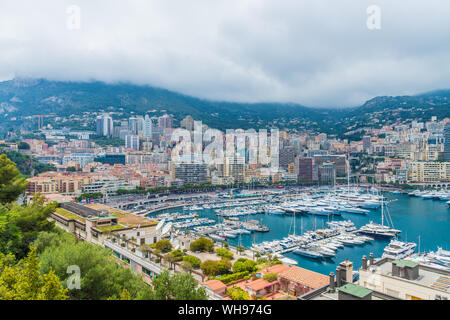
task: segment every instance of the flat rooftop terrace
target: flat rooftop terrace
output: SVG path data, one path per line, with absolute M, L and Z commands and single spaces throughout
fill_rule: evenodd
M 450 291 L 450 273 L 443 270 L 435 269 L 430 268 L 419 265 L 419 277 L 414 280 L 410 280 L 402 278 L 396 276 L 392 276 L 392 264 L 394 261 L 382 261 L 376 264 L 377 268 L 376 273 L 386 276 L 392 277 L 400 280 L 409 282 L 430 288 L 438 290 L 449 293 Z

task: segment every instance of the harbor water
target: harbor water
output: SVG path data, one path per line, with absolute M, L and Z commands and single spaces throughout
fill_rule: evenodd
M 420 251 L 436 251 L 438 245 L 444 249 L 450 249 L 450 208 L 445 201 L 433 200 L 425 200 L 420 197 L 412 197 L 405 194 L 383 193 L 386 198 L 393 201 L 388 204 L 387 209 L 392 219 L 395 228 L 403 231 L 398 236 L 399 240 L 414 242 L 418 243 L 416 253 L 419 249 L 419 236 L 420 238 Z M 390 240 L 375 239 L 361 245 L 345 246 L 336 251 L 336 255 L 332 258 L 320 259 L 315 259 L 297 255 L 291 252 L 282 255 L 298 261 L 297 266 L 312 270 L 326 275 L 335 270 L 338 264 L 347 259 L 354 263 L 354 270 L 358 270 L 361 265 L 362 256 L 373 253 L 375 258 L 381 257 L 383 250 Z M 241 221 L 250 220 L 256 220 L 270 228 L 270 232 L 258 232 L 249 235 L 245 234 L 227 241 L 234 244 L 250 247 L 254 240 L 256 244 L 264 241 L 279 240 L 294 233 L 293 215 L 279 215 L 266 213 L 238 217 Z M 333 220 L 351 220 L 359 228 L 371 221 L 381 224 L 381 209 L 372 210 L 366 215 L 343 213 L 341 217 L 330 217 L 295 214 L 295 233 L 299 235 L 306 231 L 327 228 L 326 222 Z M 222 218 L 217 216 L 212 209 L 205 209 L 197 212 L 199 216 L 213 219 L 221 222 Z M 165 212 L 176 211 L 180 212 L 182 208 L 166 210 Z M 385 216 L 384 225 L 388 222 Z

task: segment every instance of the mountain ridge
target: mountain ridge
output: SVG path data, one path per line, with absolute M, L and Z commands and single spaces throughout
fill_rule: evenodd
M 355 121 L 362 122 L 356 127 L 367 124 L 374 114 L 382 113 L 386 117 L 397 117 L 400 109 L 401 118 L 411 116 L 420 119 L 429 118 L 434 112 L 438 116 L 450 116 L 450 89 L 441 89 L 412 96 L 378 96 L 368 100 L 363 105 L 347 108 L 315 108 L 289 102 L 282 103 L 276 102 L 245 103 L 207 100 L 148 85 L 136 85 L 128 82 L 108 83 L 97 81 L 82 82 L 76 81 L 54 81 L 43 79 L 16 79 L 0 82 L 0 114 L 11 116 L 26 116 L 40 114 L 54 114 L 66 116 L 87 111 L 91 112 L 110 111 L 121 112 L 124 117 L 136 114 L 144 114 L 154 110 L 160 113 L 165 112 L 173 114 L 178 121 L 190 114 L 195 120 L 201 120 L 209 126 L 221 129 L 230 128 L 243 128 L 268 127 L 272 125 L 324 131 L 330 133 L 337 133 L 352 127 Z

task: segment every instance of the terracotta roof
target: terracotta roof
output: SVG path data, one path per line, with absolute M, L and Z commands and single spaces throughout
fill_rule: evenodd
M 279 274 L 289 269 L 289 267 L 283 264 L 278 264 L 276 265 L 275 265 L 266 269 L 266 273 L 274 273 Z
M 253 291 L 257 291 L 269 286 L 277 282 L 278 281 L 270 282 L 262 278 L 259 279 L 255 280 L 246 284 L 246 286 L 250 287 Z
M 279 276 L 290 281 L 296 282 L 310 288 L 316 289 L 325 285 L 329 283 L 329 277 L 322 274 L 295 266 L 291 266 L 289 269 L 281 273 Z
M 212 279 L 202 283 L 208 287 L 215 292 L 218 291 L 224 290 L 226 289 L 226 285 L 222 282 L 219 280 Z

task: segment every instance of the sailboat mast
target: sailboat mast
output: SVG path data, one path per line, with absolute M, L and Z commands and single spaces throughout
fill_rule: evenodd
M 296 234 L 296 225 L 295 212 L 295 208 L 294 210 L 294 232 L 293 233 L 295 237 Z
M 301 218 L 301 234 L 303 234 L 303 228 L 302 215 Z
M 421 240 L 420 242 L 421 238 L 420 240 L 420 234 L 418 238 L 419 238 L 419 245 L 418 252 L 420 256 L 420 248 Z
M 348 194 L 350 194 L 350 167 L 349 160 L 347 160 L 347 172 L 348 188 Z
M 381 223 L 383 227 L 384 223 L 384 219 L 383 206 L 384 206 L 383 201 L 383 196 L 381 199 Z

